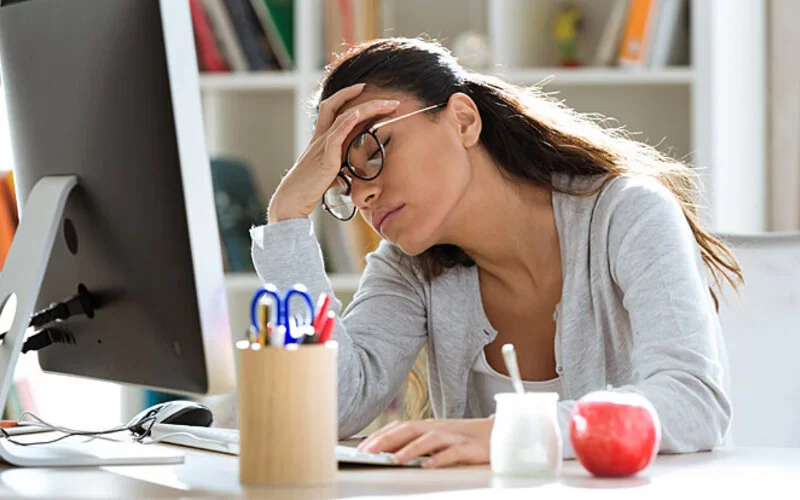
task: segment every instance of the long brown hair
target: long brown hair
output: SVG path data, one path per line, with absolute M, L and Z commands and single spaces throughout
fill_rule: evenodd
M 436 42 L 417 39 L 392 38 L 372 41 L 351 47 L 326 68 L 318 102 L 346 87 L 358 83 L 409 94 L 426 106 L 446 102 L 453 93 L 462 92 L 475 102 L 482 121 L 480 141 L 502 173 L 511 181 L 529 183 L 558 192 L 565 192 L 553 183 L 553 173 L 575 176 L 606 176 L 606 181 L 621 175 L 636 175 L 654 177 L 675 195 L 698 244 L 702 258 L 718 290 L 727 281 L 735 290 L 743 281 L 741 270 L 735 258 L 724 243 L 702 228 L 694 199 L 697 194 L 696 174 L 692 168 L 649 145 L 633 140 L 623 129 L 610 127 L 600 115 L 578 113 L 536 87 L 521 87 L 496 78 L 465 70 L 447 50 Z M 416 257 L 426 276 L 432 279 L 455 266 L 476 265 L 458 246 L 437 244 Z M 427 408 L 420 358 L 407 384 L 407 394 L 413 402 L 408 414 L 418 418 Z M 589 192 L 567 192 L 572 195 L 583 196 L 595 194 L 601 187 Z M 718 298 L 713 285 L 709 291 L 718 309 Z

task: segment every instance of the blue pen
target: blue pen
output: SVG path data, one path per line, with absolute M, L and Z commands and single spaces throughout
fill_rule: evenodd
M 256 290 L 251 301 L 251 323 L 256 328 L 260 328 L 257 312 L 259 302 L 265 296 L 273 302 L 274 330 L 283 326 L 283 345 L 296 343 L 298 339 L 292 329 L 290 305 L 292 297 L 301 297 L 308 313 L 308 323 L 295 328 L 300 333 L 305 333 L 309 325 L 313 325 L 314 317 L 314 304 L 305 286 L 298 284 L 289 288 L 283 297 L 275 285 L 267 284 Z M 275 344 L 277 342 L 270 342 L 271 346 Z

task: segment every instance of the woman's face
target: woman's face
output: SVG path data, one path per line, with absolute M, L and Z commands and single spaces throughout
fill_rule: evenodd
M 362 217 L 384 238 L 398 246 L 408 255 L 416 255 L 441 242 L 446 229 L 448 219 L 461 198 L 470 178 L 469 161 L 451 101 L 445 106 L 432 111 L 415 115 L 381 127 L 375 132 L 386 149 L 383 170 L 378 177 L 370 181 L 352 178 L 352 198 Z M 403 93 L 389 91 L 365 90 L 361 95 L 346 104 L 342 112 L 358 104 L 374 99 L 390 99 L 400 101 L 400 105 L 390 114 L 358 124 L 345 140 L 342 153 L 343 161 L 348 146 L 355 137 L 375 123 L 422 109 L 426 106 Z

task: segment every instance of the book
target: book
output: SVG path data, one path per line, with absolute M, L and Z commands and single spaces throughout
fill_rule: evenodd
M 631 68 L 643 68 L 648 65 L 649 55 L 652 49 L 652 33 L 657 15 L 657 0 L 630 0 L 624 34 L 620 45 L 619 60 L 620 66 Z
M 329 0 L 324 3 L 324 46 L 325 62 L 329 63 L 334 55 L 345 51 L 350 45 L 370 40 L 380 36 L 382 12 L 381 5 L 377 0 Z
M 616 57 L 619 52 L 620 45 L 622 37 L 629 5 L 629 0 L 614 0 L 613 4 L 605 24 L 603 32 L 597 46 L 594 58 L 593 64 L 597 66 L 608 66 L 616 63 Z
M 260 23 L 249 0 L 224 0 L 238 39 L 241 44 L 249 69 L 253 71 L 278 69 L 279 66 L 270 48 Z
M 650 55 L 649 66 L 655 68 L 662 68 L 669 65 L 682 64 L 688 64 L 688 25 L 686 17 L 688 8 L 686 0 L 659 0 L 652 40 L 652 49 Z
M 0 270 L 2 268 L 13 241 L 18 223 L 17 204 L 13 182 L 13 172 L 6 172 L 0 180 Z
M 294 67 L 294 2 L 290 0 L 251 0 L 254 10 L 260 21 L 269 43 L 282 70 L 289 70 Z
M 233 71 L 248 71 L 248 64 L 241 46 L 236 34 L 230 15 L 221 0 L 203 0 L 203 4 L 206 9 L 212 29 L 219 40 L 220 48 L 226 60 Z
M 323 40 L 324 64 L 330 63 L 341 50 L 343 41 L 342 24 L 338 0 L 329 0 L 324 3 L 324 27 Z
M 230 69 L 219 48 L 212 28 L 205 9 L 199 0 L 189 0 L 191 16 L 198 62 L 201 71 L 216 72 L 226 72 Z
M 213 158 L 211 164 L 212 182 L 226 272 L 255 272 L 251 254 L 251 243 L 249 231 L 252 226 L 264 224 L 265 212 L 264 205 L 256 188 L 250 167 L 242 161 L 231 158 Z

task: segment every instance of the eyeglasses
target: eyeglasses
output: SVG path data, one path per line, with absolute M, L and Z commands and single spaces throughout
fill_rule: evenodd
M 352 219 L 358 210 L 352 200 L 352 177 L 367 181 L 377 178 L 383 170 L 385 155 L 385 145 L 381 142 L 376 133 L 378 129 L 384 126 L 421 113 L 445 106 L 446 102 L 421 109 L 374 124 L 365 131 L 356 136 L 350 143 L 346 151 L 345 160 L 341 166 L 340 171 L 331 187 L 324 193 L 321 205 L 327 212 L 337 219 L 344 221 Z

